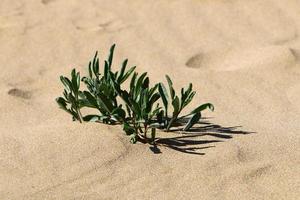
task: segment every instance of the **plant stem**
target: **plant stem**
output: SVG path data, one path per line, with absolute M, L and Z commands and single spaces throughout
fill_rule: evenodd
M 138 135 L 138 129 L 137 124 L 135 120 L 135 115 L 133 112 L 133 116 L 132 120 L 135 131 L 136 135 Z
M 169 131 L 172 125 L 177 119 L 178 115 L 176 115 L 172 117 L 167 126 L 166 131 L 166 132 L 170 132 Z
M 146 141 L 147 139 L 147 134 L 148 128 L 147 124 L 144 124 L 144 135 Z
M 77 108 L 76 110 L 79 118 L 79 122 L 82 123 L 83 121 L 83 119 L 80 109 Z

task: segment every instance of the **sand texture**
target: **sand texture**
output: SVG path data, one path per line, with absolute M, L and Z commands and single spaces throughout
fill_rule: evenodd
M 260 199 L 297 200 L 300 195 L 300 9 L 300 0 L 171 0 L 151 1 L 131 0 L 121 1 L 99 0 L 0 0 L 0 200 L 49 200 L 150 199 L 253 200 Z M 131 145 L 119 126 L 108 126 L 97 123 L 80 124 L 72 121 L 70 116 L 58 108 L 54 99 L 63 93 L 59 75 L 68 75 L 74 66 L 83 74 L 87 74 L 87 65 L 96 50 L 100 50 L 100 58 L 106 58 L 109 48 L 113 43 L 117 44 L 113 68 L 117 68 L 125 58 L 129 58 L 129 65 L 138 65 L 138 71 L 147 71 L 153 83 L 164 80 L 164 75 L 169 74 L 173 79 L 178 90 L 192 81 L 197 94 L 192 104 L 186 111 L 201 103 L 212 102 L 215 106 L 215 112 L 204 111 L 202 123 L 197 125 L 197 129 L 190 133 L 175 132 L 158 134 L 160 141 L 157 149 L 141 143 Z

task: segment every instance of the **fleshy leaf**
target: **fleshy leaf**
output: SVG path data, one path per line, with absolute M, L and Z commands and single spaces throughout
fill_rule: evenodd
M 212 111 L 214 111 L 214 107 L 213 104 L 209 103 L 205 103 L 207 104 L 203 104 L 199 106 L 190 113 L 190 114 L 194 114 L 202 111 L 208 108 Z
M 192 115 L 194 116 L 191 117 L 186 125 L 183 130 L 186 131 L 187 131 L 200 120 L 201 116 L 201 113 L 199 112 L 196 113 Z

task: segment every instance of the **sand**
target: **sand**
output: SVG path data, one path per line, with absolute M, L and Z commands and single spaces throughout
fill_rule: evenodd
M 124 1 L 68 0 L 1 0 L 0 5 L 0 114 L 0 199 L 7 200 L 32 199 L 92 200 L 107 199 L 216 199 L 224 200 L 243 199 L 298 199 L 300 195 L 300 73 L 300 2 L 296 0 L 224 0 L 150 1 L 130 0 Z M 153 82 L 164 80 L 164 75 L 169 74 L 174 80 L 177 89 L 192 82 L 197 92 L 194 102 L 187 110 L 201 103 L 212 102 L 215 106 L 215 112 L 206 111 L 198 132 L 189 133 L 175 132 L 157 134 L 160 139 L 157 150 L 143 143 L 132 145 L 119 126 L 108 126 L 97 123 L 80 124 L 72 121 L 70 116 L 58 108 L 54 99 L 62 94 L 62 86 L 58 78 L 61 74 L 67 75 L 74 66 L 83 74 L 87 73 L 87 63 L 97 49 L 102 59 L 106 58 L 109 47 L 113 42 L 117 44 L 114 67 L 118 67 L 123 59 L 128 58 L 130 65 L 137 65 L 139 71 L 147 71 Z

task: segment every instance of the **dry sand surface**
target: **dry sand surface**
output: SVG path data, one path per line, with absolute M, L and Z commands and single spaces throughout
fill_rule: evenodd
M 300 199 L 300 65 L 300 0 L 176 0 L 147 1 L 131 0 L 124 1 L 98 0 L 0 0 L 0 7 L 0 158 L 0 200 L 36 199 L 89 200 L 108 199 L 220 199 L 225 200 L 242 199 Z M 80 124 L 71 121 L 71 117 L 59 109 L 54 100 L 63 90 L 58 78 L 62 74 L 68 75 L 74 66 L 85 75 L 88 61 L 98 49 L 101 57 L 105 57 L 112 43 L 117 43 L 114 67 L 118 67 L 123 59 L 128 58 L 131 65 L 137 65 L 139 71 L 147 71 L 153 82 L 163 80 L 166 72 L 173 78 L 177 89 L 193 81 L 197 94 L 192 106 L 207 102 L 213 102 L 217 110 L 212 113 L 207 111 L 203 113 L 206 124 L 201 124 L 198 133 L 158 133 L 161 140 L 156 151 L 142 143 L 131 145 L 119 126 L 107 126 L 95 123 Z

